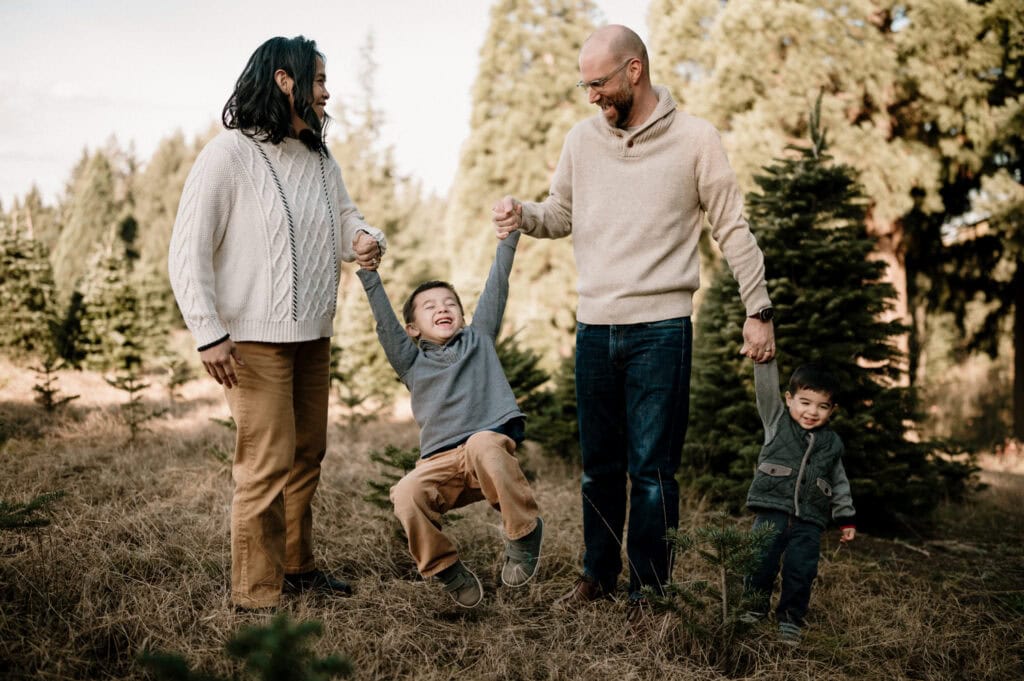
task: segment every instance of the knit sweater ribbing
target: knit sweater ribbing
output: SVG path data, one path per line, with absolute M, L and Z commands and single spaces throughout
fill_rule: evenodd
M 310 150 L 297 139 L 287 138 L 278 144 L 257 141 L 234 129 L 220 133 L 201 151 L 186 180 L 172 234 L 168 262 L 171 285 L 185 321 L 200 348 L 228 335 L 237 341 L 296 342 L 331 336 L 341 262 L 354 260 L 352 241 L 358 229 L 368 232 L 384 245 L 382 233 L 366 224 L 348 194 L 335 160 Z
M 556 238 L 572 234 L 578 275 L 578 320 L 588 324 L 631 324 L 691 315 L 692 296 L 699 286 L 699 238 L 705 213 L 711 225 L 711 232 L 739 284 L 740 296 L 749 315 L 770 304 L 766 286 L 763 255 L 743 215 L 743 197 L 716 130 L 710 123 L 676 110 L 675 102 L 665 88 L 654 87 L 660 101 L 647 121 L 630 132 L 613 127 L 600 114 L 576 124 L 567 136 L 548 196 L 542 203 L 523 202 L 523 233 L 539 237 Z

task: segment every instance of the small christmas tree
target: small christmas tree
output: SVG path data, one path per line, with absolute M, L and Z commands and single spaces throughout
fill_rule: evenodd
M 882 278 L 885 264 L 869 258 L 873 245 L 864 227 L 865 203 L 852 167 L 831 163 L 816 109 L 810 116 L 811 147 L 791 147 L 792 155 L 767 167 L 756 180 L 762 192 L 748 197 L 750 217 L 765 257 L 769 291 L 776 311 L 775 326 L 780 374 L 786 379 L 799 364 L 814 361 L 828 365 L 841 384 L 837 401 L 841 408 L 832 425 L 845 443 L 844 463 L 861 520 L 890 522 L 894 512 L 909 520 L 926 515 L 942 499 L 961 495 L 972 467 L 943 459 L 933 443 L 913 441 L 907 428 L 917 420 L 913 392 L 896 384 L 904 360 L 893 340 L 906 329 L 897 321 L 884 321 L 895 292 Z M 684 451 L 684 473 L 704 492 L 737 508 L 743 503 L 762 442 L 762 428 L 755 406 L 751 361 L 739 355 L 745 314 L 730 273 L 719 271 L 698 313 L 691 398 L 690 426 Z
M 279 613 L 265 626 L 249 626 L 241 628 L 225 646 L 228 656 L 243 662 L 247 677 L 265 681 L 326 681 L 333 678 L 351 676 L 354 666 L 347 657 L 334 655 L 323 658 L 318 657 L 311 646 L 311 639 L 322 635 L 323 627 L 319 621 L 292 622 L 286 613 Z M 192 670 L 185 658 L 180 655 L 160 652 L 143 652 L 140 657 L 141 664 L 159 679 L 170 681 L 225 681 L 220 677 Z M 242 678 L 233 673 L 232 679 Z

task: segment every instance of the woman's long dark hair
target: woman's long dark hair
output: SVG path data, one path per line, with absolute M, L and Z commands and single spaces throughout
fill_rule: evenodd
M 222 111 L 222 122 L 227 129 L 240 129 L 246 135 L 276 144 L 289 135 L 291 124 L 291 111 L 288 97 L 279 88 L 274 78 L 275 71 L 282 68 L 294 81 L 293 97 L 296 112 L 315 134 L 301 137 L 308 147 L 326 150 L 325 139 L 326 120 L 322 123 L 312 108 L 313 100 L 312 95 L 317 57 L 324 61 L 324 56 L 317 50 L 315 41 L 298 36 L 292 38 L 277 37 L 267 40 L 253 53 L 236 83 L 233 91 Z

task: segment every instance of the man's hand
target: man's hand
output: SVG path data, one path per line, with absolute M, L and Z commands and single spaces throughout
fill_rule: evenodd
M 743 335 L 744 343 L 741 349 L 741 354 L 752 359 L 756 362 L 761 363 L 769 361 L 775 357 L 774 327 L 771 321 L 764 322 L 758 319 L 747 317 L 743 329 Z
M 511 196 L 505 196 L 492 207 L 493 221 L 496 227 L 496 232 L 497 238 L 503 240 L 509 236 L 512 232 L 518 229 L 522 226 L 522 206 L 521 202 Z
M 371 270 L 376 270 L 380 263 L 382 255 L 380 249 L 378 241 L 371 235 L 363 231 L 358 231 L 353 240 L 353 247 L 356 257 L 356 261 L 362 269 Z
M 846 527 L 841 529 L 841 533 L 840 542 L 844 544 L 848 542 L 853 541 L 856 535 L 856 527 Z
M 220 343 L 204 350 L 200 351 L 200 358 L 207 372 L 211 376 L 220 384 L 230 389 L 239 384 L 233 363 L 244 366 L 245 362 L 241 358 L 234 342 L 229 338 Z

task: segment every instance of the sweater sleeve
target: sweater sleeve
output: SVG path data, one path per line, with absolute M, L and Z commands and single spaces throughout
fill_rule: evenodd
M 530 236 L 541 238 L 559 238 L 567 236 L 572 233 L 572 164 L 571 141 L 574 136 L 570 133 L 563 147 L 560 158 L 553 177 L 549 194 L 543 202 L 523 202 L 522 224 L 520 231 Z
M 403 381 L 414 363 L 419 351 L 415 343 L 411 340 L 395 314 L 384 288 L 378 272 L 360 269 L 356 272 L 363 286 L 376 322 L 376 332 L 390 364 Z
M 765 431 L 765 444 L 773 439 L 779 422 L 779 417 L 785 408 L 779 391 L 779 374 L 776 360 L 772 359 L 768 363 L 754 363 L 755 394 L 758 411 Z
M 763 308 L 771 305 L 767 290 L 764 259 L 763 254 L 756 241 L 743 214 L 743 196 L 717 131 L 709 124 L 700 148 L 696 169 L 697 187 L 701 205 L 711 225 L 711 235 L 719 246 L 739 286 L 740 296 L 749 317 Z
M 832 516 L 834 520 L 844 526 L 854 526 L 856 521 L 856 512 L 852 500 L 851 487 L 840 457 L 836 462 L 831 473 L 831 482 L 833 494 L 832 499 Z
M 509 290 L 509 278 L 520 233 L 514 232 L 504 240 L 498 242 L 494 261 L 473 316 L 472 326 L 495 341 L 500 330 Z
M 226 337 L 228 333 L 217 312 L 216 277 L 213 264 L 215 252 L 224 237 L 235 196 L 235 179 L 243 174 L 230 151 L 215 140 L 203 149 L 190 171 L 185 183 L 171 237 L 168 258 L 168 273 L 173 292 L 185 322 L 192 334 L 198 347 L 202 348 Z
M 382 255 L 385 251 L 387 245 L 385 235 L 378 229 L 369 226 L 351 198 L 344 183 L 339 166 L 334 162 L 334 169 L 336 176 L 335 200 L 339 211 L 339 222 L 341 226 L 342 254 L 342 260 L 346 262 L 353 262 L 355 258 L 353 242 L 358 231 L 363 231 L 377 240 Z

